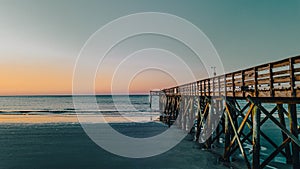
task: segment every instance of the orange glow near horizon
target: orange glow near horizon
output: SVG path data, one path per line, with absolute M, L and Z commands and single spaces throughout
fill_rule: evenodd
M 3 65 L 5 64 L 0 65 L 1 78 L 0 89 L 0 95 L 4 96 L 7 95 L 47 95 L 72 94 L 72 82 L 73 68 L 56 65 L 56 66 L 44 64 L 33 65 L 29 64 L 19 63 L 12 63 Z M 96 79 L 95 83 L 96 89 L 96 94 L 125 94 L 129 92 L 129 94 L 147 94 L 150 90 L 155 89 L 159 89 L 167 87 L 175 86 L 176 82 L 173 78 L 165 73 L 153 70 L 151 71 L 147 71 L 137 74 L 135 78 L 134 76 L 129 84 L 118 84 L 112 91 L 112 77 L 108 75 L 101 77 L 101 79 Z M 82 94 L 90 94 L 86 93 L 84 89 L 82 89 Z
M 54 94 L 71 94 L 72 88 L 72 69 L 66 69 L 62 67 L 45 64 L 38 64 L 16 63 L 9 63 L 11 64 L 0 65 L 1 78 L 0 89 L 0 95 L 31 95 Z

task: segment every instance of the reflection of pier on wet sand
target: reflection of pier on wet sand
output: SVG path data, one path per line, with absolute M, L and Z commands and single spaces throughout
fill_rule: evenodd
M 222 160 L 229 165 L 238 156 L 242 156 L 246 168 L 264 168 L 269 165 L 273 165 L 275 157 L 284 159 L 284 163 L 289 164 L 295 169 L 300 168 L 299 151 L 300 141 L 298 138 L 299 132 L 299 128 L 297 120 L 297 106 L 300 102 L 300 56 L 297 56 L 279 61 L 265 64 L 242 70 L 201 80 L 195 82 L 157 91 L 150 91 L 151 100 L 157 96 L 159 100 L 159 108 L 162 114 L 160 120 L 168 124 L 169 126 L 174 125 L 187 131 L 194 133 L 195 141 L 199 142 L 206 141 L 200 145 L 208 149 L 221 149 L 211 147 L 223 147 L 222 154 Z M 262 151 L 265 146 L 269 148 L 268 154 Z M 280 139 L 274 139 L 279 137 L 280 135 Z

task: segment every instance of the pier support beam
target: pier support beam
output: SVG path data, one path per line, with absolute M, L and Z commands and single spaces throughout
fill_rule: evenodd
M 281 124 L 285 127 L 286 127 L 285 119 L 284 116 L 284 112 L 283 105 L 281 104 L 277 104 L 277 106 L 278 116 Z M 290 145 L 288 144 L 286 144 L 285 149 L 286 158 L 286 162 L 287 164 L 291 164 L 292 162 L 290 147 Z M 282 131 L 281 131 L 282 133 L 282 140 L 284 141 L 289 137 Z
M 212 129 L 214 124 L 213 123 L 214 113 L 215 115 L 214 106 L 214 102 L 212 99 L 211 102 L 210 110 L 208 110 L 209 112 L 207 116 L 207 127 L 205 131 L 206 131 L 205 134 L 205 136 L 207 139 L 205 143 L 205 145 L 207 149 L 211 149 L 212 145 L 212 136 L 213 134 Z
M 297 117 L 296 108 L 296 104 L 289 104 L 288 107 L 289 116 L 290 124 L 290 128 L 292 135 L 294 135 L 298 140 L 298 130 Z M 298 169 L 300 168 L 299 155 L 299 148 L 297 144 L 293 141 L 292 142 L 292 155 L 293 167 L 294 169 Z
M 224 116 L 224 126 L 225 130 L 224 128 L 225 138 L 225 146 L 224 157 L 223 157 L 225 162 L 230 162 L 230 159 L 227 152 L 231 151 L 230 150 L 230 146 L 231 134 L 230 129 L 231 131 L 230 126 L 229 117 L 227 113 L 225 113 Z
M 252 168 L 255 169 L 259 169 L 260 167 L 260 109 L 256 106 L 255 105 L 252 111 L 253 127 L 252 139 L 253 145 L 253 151 Z
M 221 128 L 221 123 L 217 122 L 219 123 L 214 125 L 217 125 L 216 132 L 216 140 L 218 144 L 220 141 L 220 136 L 221 132 L 222 132 L 220 128 Z M 217 110 L 216 116 L 220 116 L 220 115 L 222 111 L 222 109 L 220 108 L 222 104 L 221 102 L 223 101 L 217 101 L 216 104 L 217 102 L 216 109 L 217 109 L 216 112 Z

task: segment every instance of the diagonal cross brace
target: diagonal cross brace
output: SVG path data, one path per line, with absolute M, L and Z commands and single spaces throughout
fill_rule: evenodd
M 231 123 L 232 128 L 234 132 L 234 134 L 237 139 L 238 144 L 240 148 L 240 150 L 245 160 L 246 164 L 248 168 L 251 168 L 250 164 L 244 149 L 242 145 L 241 141 L 239 137 L 236 129 L 234 125 L 234 123 L 229 110 L 228 107 L 227 103 L 226 106 L 226 112 L 229 118 L 230 123 Z
M 249 115 L 250 115 L 252 110 L 254 106 L 255 105 L 251 104 L 249 109 L 248 110 L 248 111 L 242 121 L 237 131 L 237 133 L 238 135 L 234 135 L 234 136 L 231 141 L 229 145 L 231 145 L 228 147 L 231 147 L 232 146 L 234 142 L 240 134 L 244 127 L 248 119 Z M 228 108 L 225 109 L 228 111 Z
M 267 116 L 268 116 L 268 118 L 274 122 L 282 131 L 283 132 L 289 137 L 291 138 L 291 140 L 299 146 L 300 146 L 300 141 L 290 132 L 279 122 L 262 106 L 258 104 L 255 103 L 249 95 L 247 98 L 247 99 L 254 104 Z

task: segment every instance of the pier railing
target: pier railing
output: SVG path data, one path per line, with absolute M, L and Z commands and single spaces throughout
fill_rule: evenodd
M 238 71 L 201 80 L 194 82 L 161 90 L 166 94 L 188 95 L 207 96 L 215 96 L 238 97 L 245 97 L 249 95 L 253 97 L 300 97 L 300 56 L 294 57 L 275 62 L 269 63 Z
M 239 151 L 243 158 L 247 167 L 255 169 L 263 168 L 272 163 L 275 157 L 279 155 L 284 157 L 287 163 L 295 169 L 300 169 L 300 164 L 299 153 L 300 141 L 298 138 L 300 126 L 298 126 L 297 107 L 300 103 L 300 56 L 297 56 L 270 63 L 264 64 L 250 68 L 229 73 L 178 86 L 150 92 L 150 97 L 159 97 L 159 109 L 161 113 L 160 120 L 170 126 L 175 125 L 184 130 L 188 131 L 194 135 L 195 141 L 209 149 L 215 145 L 223 144 L 224 149 L 222 157 L 225 163 L 230 163 L 233 156 Z M 269 133 L 270 128 L 264 126 L 267 122 L 276 126 L 282 138 L 282 143 L 276 143 Z M 270 145 L 274 150 L 265 157 L 261 157 L 261 146 L 262 142 Z M 252 151 L 247 153 L 245 145 L 252 145 Z M 288 121 L 289 125 L 285 125 Z

